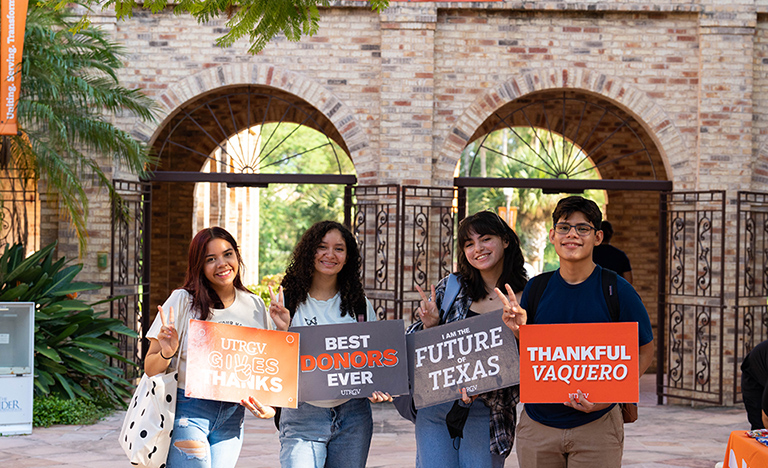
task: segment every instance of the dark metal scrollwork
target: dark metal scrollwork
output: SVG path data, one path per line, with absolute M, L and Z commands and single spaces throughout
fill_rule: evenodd
M 440 272 L 439 276 L 442 277 L 446 276 L 452 272 L 453 244 L 453 216 L 449 208 L 441 210 L 440 224 L 442 232 L 441 238 Z
M 764 296 L 768 295 L 768 247 L 763 249 L 762 267 L 762 289 L 761 294 Z M 764 239 L 768 238 L 768 219 L 765 219 L 763 223 L 763 229 L 762 238 Z M 751 239 L 751 245 L 754 246 L 755 239 Z M 752 265 L 754 265 L 755 260 L 753 257 L 752 262 Z M 753 266 L 750 271 L 756 270 Z M 754 290 L 752 295 L 757 294 Z M 754 257 L 754 247 L 753 247 L 753 255 Z M 754 286 L 754 277 L 752 280 Z M 765 217 L 765 214 L 762 215 Z
M 386 230 L 389 218 L 386 207 L 382 207 L 378 212 L 376 216 L 376 258 L 379 266 L 376 271 L 376 280 L 380 290 L 386 284 L 388 267 L 387 263 L 388 259 L 387 242 L 387 234 Z
M 683 375 L 682 369 L 683 361 L 683 336 L 684 320 L 683 311 L 678 308 L 676 304 L 670 314 L 670 328 L 669 337 L 671 342 L 670 351 L 670 361 L 672 361 L 672 353 L 676 356 L 674 359 L 675 366 L 670 365 L 669 374 L 669 384 L 672 386 L 678 386 L 682 383 Z M 675 385 L 671 385 L 674 381 Z
M 744 286 L 747 296 L 752 296 L 754 293 L 754 289 L 755 285 L 754 280 L 755 245 L 755 223 L 754 216 L 751 215 L 746 217 L 745 230 L 746 238 L 745 242 L 744 275 Z M 765 257 L 766 252 L 764 252 Z
M 671 287 L 675 289 L 675 292 L 679 293 L 681 288 L 684 286 L 684 275 L 685 275 L 683 259 L 684 251 L 684 244 L 685 224 L 684 219 L 677 217 L 672 222 L 672 243 L 671 247 L 672 251 L 672 261 L 677 264 L 672 266 L 672 270 L 670 273 L 670 277 Z M 683 245 L 678 245 L 679 242 Z
M 424 211 L 423 206 L 421 211 L 414 213 L 414 256 L 413 275 L 415 284 L 419 285 L 422 289 L 426 289 L 427 275 L 425 267 L 427 256 L 428 230 L 428 215 Z
M 365 250 L 365 238 L 364 234 L 365 230 L 366 216 L 364 206 L 359 206 L 354 216 L 353 227 L 353 233 L 355 237 L 358 249 L 364 260 Z M 365 278 L 366 262 L 362 261 L 362 269 L 361 273 L 363 278 Z
M 706 330 L 709 326 L 711 322 L 711 316 L 704 308 L 701 313 L 699 312 L 697 318 L 696 340 L 698 344 L 697 354 L 696 379 L 697 384 L 703 386 L 709 382 L 710 378 L 710 369 L 711 371 L 709 352 L 710 347 L 709 344 L 711 338 Z
M 698 225 L 697 248 L 698 246 L 697 265 L 697 279 L 696 283 L 698 288 L 702 293 L 706 293 L 710 289 L 711 283 L 711 249 L 707 247 L 706 242 L 711 234 L 711 230 L 712 226 L 710 218 L 703 216 L 699 220 Z

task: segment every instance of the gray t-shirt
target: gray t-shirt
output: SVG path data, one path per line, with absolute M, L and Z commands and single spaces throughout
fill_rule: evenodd
M 323 301 L 315 299 L 307 294 L 307 300 L 298 305 L 291 323 L 292 326 L 307 326 L 352 323 L 357 323 L 356 317 L 347 315 L 341 317 L 341 298 L 338 292 L 333 297 L 327 300 Z M 313 401 L 307 403 L 317 407 L 330 408 L 340 405 L 350 400 L 348 399 Z M 372 304 L 366 299 L 367 310 L 366 317 L 366 321 L 376 321 L 376 316 Z
M 252 293 L 236 290 L 236 298 L 232 305 L 224 309 L 212 309 L 207 321 L 234 325 L 273 330 L 275 326 L 268 314 L 264 303 L 260 297 Z M 192 298 L 190 293 L 183 289 L 173 290 L 173 292 L 163 305 L 163 310 L 167 317 L 171 307 L 173 307 L 175 324 L 180 342 L 177 358 L 171 364 L 176 366 L 179 372 L 178 387 L 185 388 L 186 376 L 186 365 L 187 353 L 186 338 L 189 320 L 195 318 L 196 314 L 191 310 Z M 162 325 L 159 313 L 146 335 L 147 338 L 156 339 Z

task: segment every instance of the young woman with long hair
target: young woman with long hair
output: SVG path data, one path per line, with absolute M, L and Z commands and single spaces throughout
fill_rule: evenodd
M 270 305 L 270 314 L 279 329 L 286 329 L 289 325 L 304 326 L 351 323 L 376 320 L 372 305 L 365 297 L 360 276 L 361 259 L 355 238 L 347 228 L 335 221 L 323 221 L 315 224 L 306 231 L 294 249 L 288 268 L 277 293 L 271 292 L 273 299 Z M 279 423 L 280 459 L 282 468 L 365 467 L 373 429 L 370 402 L 392 401 L 391 395 L 375 391 L 369 398 L 300 402 L 297 409 L 282 408 Z
M 449 310 L 442 316 L 440 310 L 447 283 L 447 277 L 431 288 L 430 298 L 418 287 L 422 300 L 415 314 L 418 321 L 408 328 L 409 333 L 486 313 L 504 310 L 505 299 L 513 300 L 521 294 L 527 281 L 523 256 L 517 235 L 500 217 L 489 211 L 482 211 L 460 221 L 457 238 L 459 292 Z M 454 406 L 452 402 L 419 409 L 416 415 L 415 430 L 417 449 L 416 468 L 447 468 L 502 467 L 513 446 L 516 421 L 516 405 L 519 400 L 519 386 L 514 386 L 482 394 L 474 398 L 467 397 L 465 389 L 458 405 L 469 406 L 468 416 L 463 427 L 464 437 L 456 445 L 450 435 L 445 419 Z
M 249 292 L 242 283 L 240 272 L 243 266 L 237 243 L 230 233 L 218 226 L 200 230 L 190 243 L 185 281 L 183 286 L 173 292 L 163 305 L 158 307 L 158 314 L 147 334 L 150 345 L 145 361 L 145 372 L 150 376 L 165 372 L 174 357 L 178 375 L 177 403 L 171 444 L 166 467 L 215 468 L 235 467 L 242 444 L 243 434 L 244 406 L 249 408 L 258 418 L 274 417 L 275 410 L 251 398 L 241 404 L 185 397 L 187 347 L 186 338 L 189 319 L 194 319 L 266 329 L 274 328 L 261 298 Z

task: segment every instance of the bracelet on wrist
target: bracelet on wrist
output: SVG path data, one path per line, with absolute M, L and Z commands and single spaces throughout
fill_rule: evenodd
M 172 359 L 173 355 L 171 357 L 167 357 L 163 355 L 162 351 L 161 349 L 159 353 L 161 357 L 162 358 L 166 360 L 168 360 Z

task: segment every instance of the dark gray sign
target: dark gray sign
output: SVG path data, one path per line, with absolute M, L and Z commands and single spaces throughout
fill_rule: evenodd
M 410 375 L 413 386 L 414 405 L 417 409 L 461 398 L 461 389 L 466 388 L 469 396 L 519 384 L 519 357 L 517 344 L 513 333 L 502 321 L 499 311 L 427 329 L 407 336 Z
M 368 397 L 375 391 L 387 392 L 394 396 L 408 393 L 408 379 L 404 324 L 402 320 L 383 321 L 301 327 L 292 327 L 290 331 L 300 333 L 299 350 L 299 401 L 310 401 Z

